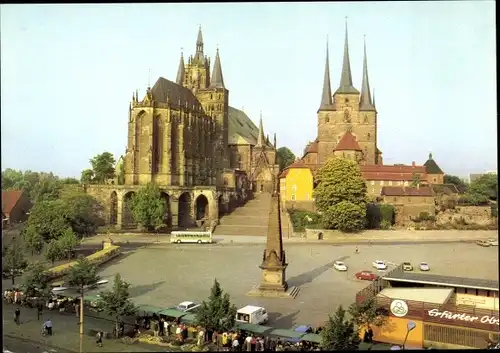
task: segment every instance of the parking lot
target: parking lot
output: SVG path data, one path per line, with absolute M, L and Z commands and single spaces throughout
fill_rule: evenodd
M 355 246 L 313 245 L 286 245 L 285 250 L 288 263 L 287 278 L 289 285 L 300 286 L 300 292 L 296 299 L 266 299 L 250 297 L 245 294 L 254 286 L 259 283 L 261 271 L 258 267 L 262 258 L 263 244 L 229 245 L 214 244 L 210 245 L 161 245 L 143 248 L 126 253 L 119 259 L 102 269 L 100 276 L 111 281 L 106 286 L 111 288 L 113 275 L 117 272 L 131 284 L 130 293 L 137 304 L 147 304 L 168 308 L 185 300 L 200 301 L 207 298 L 214 279 L 218 279 L 223 289 L 229 293 L 234 304 L 240 307 L 248 304 L 264 306 L 270 314 L 270 325 L 285 328 L 298 324 L 316 325 L 321 323 L 341 304 L 348 307 L 353 301 L 357 292 L 369 284 L 369 282 L 354 280 L 354 273 L 363 270 L 374 270 L 371 265 L 374 260 L 383 260 L 396 264 L 409 260 L 418 269 L 418 262 L 427 261 L 433 274 L 447 275 L 498 280 L 498 247 L 485 248 L 472 244 L 439 244 L 373 245 L 359 246 L 359 254 L 355 254 Z M 346 273 L 338 272 L 332 267 L 335 260 L 345 261 L 349 268 Z M 394 266 L 389 264 L 388 271 Z

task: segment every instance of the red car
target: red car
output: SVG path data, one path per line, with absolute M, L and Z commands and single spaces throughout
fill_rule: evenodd
M 364 280 L 375 281 L 378 277 L 377 275 L 370 271 L 362 271 L 355 274 L 355 278 L 359 280 Z

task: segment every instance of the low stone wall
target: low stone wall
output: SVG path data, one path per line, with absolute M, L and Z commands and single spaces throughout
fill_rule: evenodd
M 86 258 L 90 263 L 98 266 L 103 264 L 108 261 L 116 257 L 120 254 L 120 247 L 112 245 L 108 242 L 105 242 L 104 249 L 90 255 Z M 70 269 L 78 263 L 78 261 L 74 261 L 69 263 L 54 267 L 47 271 L 51 281 L 62 277 L 68 273 Z
M 487 225 L 495 221 L 495 220 L 491 215 L 491 210 L 490 206 L 458 206 L 453 209 L 438 213 L 436 220 L 437 224 L 455 223 L 464 222 L 468 224 Z

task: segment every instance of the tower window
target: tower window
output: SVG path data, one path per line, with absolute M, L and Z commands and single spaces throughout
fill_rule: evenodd
M 369 133 L 367 133 L 367 139 L 370 140 L 371 136 L 371 134 Z
M 348 102 L 349 104 L 349 99 L 347 97 L 345 100 L 346 105 Z
M 210 94 L 210 98 L 212 101 L 213 97 L 213 94 Z

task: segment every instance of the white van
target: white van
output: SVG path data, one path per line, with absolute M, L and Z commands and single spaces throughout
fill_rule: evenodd
M 238 310 L 237 309 L 236 318 L 236 322 L 255 324 L 259 325 L 260 324 L 265 324 L 268 320 L 268 314 L 265 308 L 251 305 L 248 305 Z

